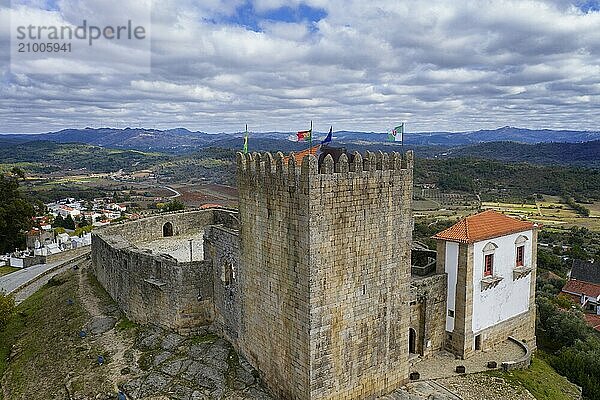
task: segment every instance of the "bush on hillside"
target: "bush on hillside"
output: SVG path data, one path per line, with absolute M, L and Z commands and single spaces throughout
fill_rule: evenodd
M 11 317 L 14 312 L 15 308 L 15 304 L 14 299 L 12 296 L 0 293 L 0 330 L 3 330 L 6 326 Z

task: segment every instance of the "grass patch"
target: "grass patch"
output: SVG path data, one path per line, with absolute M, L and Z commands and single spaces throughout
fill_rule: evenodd
M 200 335 L 196 335 L 191 338 L 191 343 L 193 344 L 208 343 L 214 343 L 219 337 L 218 335 L 211 333 L 207 333 L 209 334 Z
M 126 317 L 122 317 L 117 323 L 115 327 L 119 331 L 125 331 L 138 330 L 136 329 L 140 326 L 139 325 L 131 321 L 127 318 Z
M 495 371 L 486 372 L 486 374 L 502 378 L 511 385 L 524 387 L 538 400 L 571 400 L 578 397 L 580 393 L 577 387 L 555 371 L 545 360 L 545 354 L 538 350 L 532 359 L 531 366 L 525 370 L 515 370 L 507 372 Z
M 70 305 L 67 300 L 77 298 L 77 276 L 75 271 L 69 270 L 53 281 L 54 285 L 46 285 L 19 305 L 4 331 L 0 332 L 0 372 L 3 390 L 10 394 L 7 399 L 25 398 L 33 400 L 43 400 L 51 398 L 68 398 L 65 387 L 65 378 L 70 375 L 85 381 L 85 385 L 75 385 L 73 396 L 80 398 L 93 398 L 98 393 L 112 392 L 112 385 L 106 378 L 102 367 L 97 365 L 97 356 L 105 352 L 85 339 L 78 338 L 78 332 L 90 317 L 78 301 Z
M 9 266 L 3 266 L 1 267 L 0 268 L 0 276 L 3 276 L 19 270 L 22 268 L 13 267 Z
M 102 286 L 97 279 L 92 273 L 88 271 L 86 277 L 92 290 L 95 297 L 100 300 L 100 306 L 104 309 L 118 308 L 114 301 Z M 81 273 L 86 273 L 85 271 Z M 131 323 L 130 321 L 127 322 Z
M 230 389 L 234 389 L 234 383 L 237 376 L 237 369 L 239 366 L 239 359 L 238 355 L 235 350 L 231 347 L 228 354 L 227 360 L 228 368 L 226 374 L 226 379 L 227 385 Z

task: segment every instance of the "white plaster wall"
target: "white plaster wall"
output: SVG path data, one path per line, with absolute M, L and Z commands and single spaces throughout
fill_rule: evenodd
M 445 271 L 448 275 L 447 305 L 446 316 L 446 331 L 453 332 L 454 328 L 454 317 L 448 316 L 448 310 L 452 310 L 456 312 L 455 308 L 456 292 L 457 279 L 458 261 L 459 244 L 454 242 L 446 242 L 445 265 Z
M 23 268 L 24 266 L 24 261 L 23 259 L 11 257 L 10 260 L 10 266 L 14 267 L 18 267 Z
M 522 235 L 527 237 L 524 254 L 524 263 L 526 267 L 531 266 L 532 258 L 532 230 L 474 243 L 473 249 L 474 253 L 473 290 L 473 307 L 472 330 L 476 333 L 529 310 L 531 274 L 523 278 L 513 281 L 513 270 L 516 265 L 516 247 L 515 242 L 518 237 Z M 483 291 L 481 289 L 481 282 L 484 270 L 484 256 L 483 249 L 490 241 L 498 246 L 494 253 L 494 275 L 503 277 L 502 281 L 496 286 Z

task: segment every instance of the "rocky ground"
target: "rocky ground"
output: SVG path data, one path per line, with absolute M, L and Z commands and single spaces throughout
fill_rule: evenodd
M 483 374 L 473 374 L 448 378 L 436 381 L 451 390 L 465 400 L 495 400 L 499 399 L 510 400 L 535 400 L 535 397 L 530 393 L 525 388 L 508 384 L 504 379 Z
M 89 272 L 89 264 L 82 263 L 77 269 L 71 269 L 53 279 L 36 294 L 22 303 L 14 321 L 14 335 L 4 331 L 5 338 L 12 342 L 6 364 L 0 368 L 5 368 L 0 384 L 0 400 L 35 400 L 60 399 L 76 400 L 101 399 L 179 400 L 214 399 L 271 399 L 256 372 L 243 357 L 238 356 L 231 344 L 217 336 L 207 328 L 195 336 L 185 337 L 152 326 L 142 327 L 128 321 Z
M 207 328 L 192 337 L 186 337 L 151 326 L 141 327 L 125 321 L 120 327 L 116 325 L 119 316 L 114 304 L 97 286 L 97 282 L 90 282 L 91 276 L 84 270 L 79 275 L 79 292 L 82 303 L 91 316 L 90 321 L 82 329 L 89 334 L 90 340 L 98 342 L 106 351 L 105 362 L 106 373 L 115 384 L 115 391 L 119 391 L 129 399 L 169 399 L 180 400 L 213 399 L 271 399 L 262 386 L 257 373 L 246 360 L 239 356 L 228 342 L 219 338 Z
M 178 400 L 199 399 L 272 399 L 261 384 L 257 373 L 246 360 L 236 353 L 231 344 L 209 332 L 189 338 L 155 328 L 145 328 L 139 332 L 136 339 L 134 349 L 140 352 L 137 363 L 131 365 L 127 375 L 136 377 L 123 384 L 122 390 L 130 399 L 174 399 Z
M 53 278 L 38 292 L 21 304 L 10 329 L 0 334 L 0 350 L 8 349 L 4 365 L 0 359 L 0 373 L 5 370 L 0 382 L 0 400 L 30 400 L 63 399 L 76 400 L 99 399 L 187 400 L 206 399 L 272 399 L 268 391 L 261 382 L 257 373 L 245 359 L 236 353 L 231 344 L 220 338 L 207 327 L 191 338 L 150 326 L 142 327 L 128 321 L 90 273 L 87 263 Z M 385 400 L 484 400 L 488 399 L 527 400 L 535 399 L 525 388 L 488 373 L 464 375 L 456 375 L 442 379 L 408 383 L 404 388 L 381 398 Z M 530 377 L 534 381 L 539 381 L 539 376 L 555 380 L 557 375 L 547 373 Z M 577 397 L 566 395 L 559 399 L 572 399 Z M 563 387 L 572 386 L 565 381 Z

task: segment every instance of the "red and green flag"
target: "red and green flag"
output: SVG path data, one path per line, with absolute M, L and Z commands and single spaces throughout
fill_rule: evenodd
M 299 131 L 298 130 L 297 135 L 298 141 L 301 141 L 310 140 L 312 135 L 312 129 L 307 130 Z

